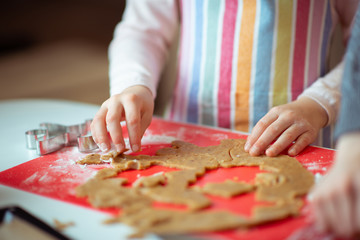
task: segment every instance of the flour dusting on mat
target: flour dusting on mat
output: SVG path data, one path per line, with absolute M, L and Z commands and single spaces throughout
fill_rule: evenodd
M 328 163 L 326 161 L 325 163 L 321 162 L 310 162 L 308 163 L 303 163 L 304 167 L 305 167 L 310 171 L 314 172 L 318 172 L 325 173 L 327 170 Z
M 20 186 L 33 192 L 41 194 L 50 194 L 55 193 L 61 197 L 67 195 L 67 194 L 74 195 L 73 187 L 83 183 L 94 175 L 99 168 L 99 166 L 89 166 L 76 164 L 77 160 L 85 156 L 87 154 L 80 153 L 76 147 L 66 147 L 50 155 L 54 160 L 45 168 L 41 167 L 35 172 L 20 183 Z M 100 168 L 106 167 L 105 165 Z M 70 188 L 69 186 L 74 186 Z
M 143 137 L 141 142 L 143 143 L 141 144 L 158 143 L 170 143 L 176 140 L 177 140 L 177 138 L 169 136 L 157 135 L 147 135 Z
M 35 172 L 35 173 L 23 181 L 24 184 L 30 184 L 34 182 L 36 178 L 38 178 L 40 174 L 37 172 Z
M 54 181 L 55 180 L 56 180 L 55 178 L 51 176 L 47 173 L 46 173 L 41 177 L 40 176 L 39 181 L 45 183 L 50 183 Z

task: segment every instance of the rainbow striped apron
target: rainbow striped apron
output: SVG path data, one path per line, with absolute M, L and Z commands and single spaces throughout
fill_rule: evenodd
M 333 34 L 336 18 L 332 0 L 180 0 L 181 24 L 181 34 L 178 63 L 178 72 L 176 85 L 173 98 L 168 111 L 168 118 L 173 120 L 214 126 L 249 132 L 253 127 L 268 111 L 271 107 L 287 103 L 295 99 L 318 78 L 327 73 L 328 69 L 328 58 L 331 38 Z M 318 140 L 315 144 L 332 148 L 332 125 L 322 131 Z

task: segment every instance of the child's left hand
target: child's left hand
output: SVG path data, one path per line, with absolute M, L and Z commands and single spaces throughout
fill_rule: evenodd
M 312 99 L 306 97 L 302 97 L 297 100 L 290 103 L 274 107 L 256 124 L 248 138 L 245 147 L 245 151 L 250 153 L 250 155 L 255 156 L 265 153 L 268 156 L 276 156 L 289 146 L 292 142 L 296 142 L 288 149 L 288 154 L 294 156 L 301 152 L 305 147 L 313 142 L 316 138 L 320 129 L 326 125 L 328 118 L 326 111 L 322 106 Z M 275 142 L 271 145 L 274 140 Z

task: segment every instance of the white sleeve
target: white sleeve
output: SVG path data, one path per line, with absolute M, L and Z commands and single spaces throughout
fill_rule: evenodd
M 304 90 L 304 91 L 298 98 L 304 97 L 308 97 L 314 100 L 322 106 L 326 111 L 328 115 L 328 120 L 327 125 L 331 124 L 335 122 L 338 114 L 341 98 L 341 84 L 344 67 L 343 61 L 337 65 L 333 70 L 323 77 L 317 80 L 308 88 Z
M 148 87 L 152 92 L 155 99 L 156 93 L 156 88 L 167 57 L 170 46 L 176 33 L 177 26 L 179 23 L 177 0 L 128 0 L 126 6 L 122 21 L 116 26 L 113 39 L 109 47 L 109 65 L 110 95 L 118 94 L 127 88 L 136 85 L 143 85 Z
M 314 100 L 320 104 L 326 111 L 328 115 L 328 121 L 327 126 L 335 122 L 338 115 L 341 102 L 341 84 L 343 76 L 344 66 L 343 60 L 342 62 L 338 64 L 335 68 L 323 77 L 314 82 L 311 86 L 304 91 L 298 98 L 303 97 L 308 97 Z M 359 0 L 352 0 L 346 1 L 340 0 L 336 0 L 336 10 L 339 16 L 343 31 L 345 46 L 350 35 L 351 30 Z

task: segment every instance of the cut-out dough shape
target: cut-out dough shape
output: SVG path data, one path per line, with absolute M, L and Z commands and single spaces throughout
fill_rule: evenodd
M 191 188 L 195 190 L 203 193 L 226 198 L 230 198 L 241 194 L 253 191 L 256 187 L 254 185 L 243 182 L 238 182 L 227 179 L 225 182 L 219 183 L 209 183 L 205 184 L 203 188 L 197 187 L 198 186 Z

